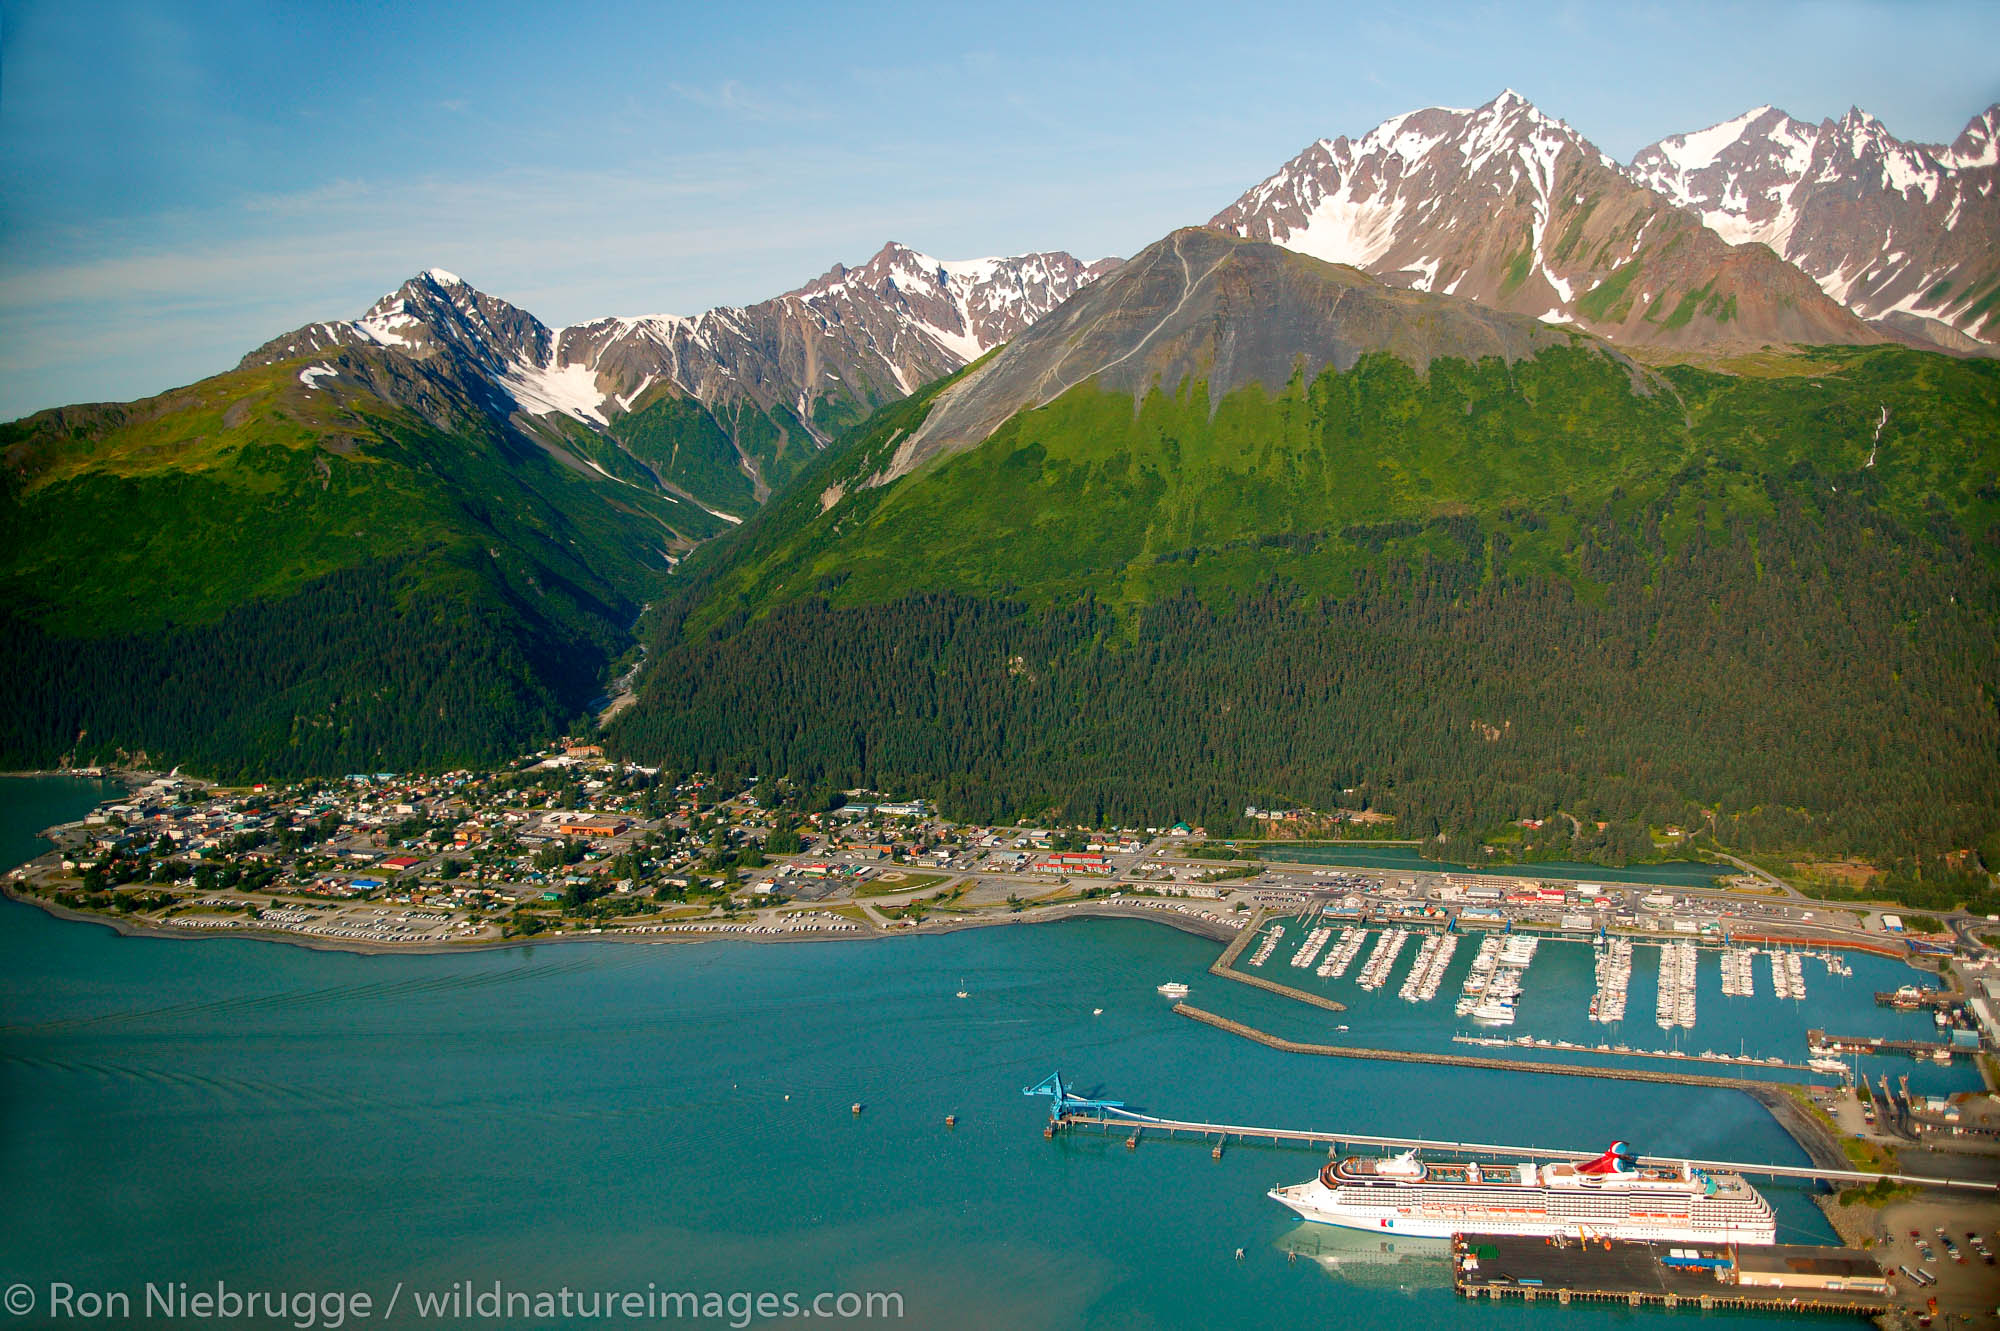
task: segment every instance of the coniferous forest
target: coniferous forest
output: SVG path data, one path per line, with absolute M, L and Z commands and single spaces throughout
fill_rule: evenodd
M 992 442 L 897 483 L 829 504 L 827 481 L 867 474 L 925 407 L 903 404 L 713 554 L 653 632 L 653 662 L 640 706 L 614 732 L 620 751 L 678 765 L 940 796 L 947 812 L 978 819 L 1050 813 L 1084 822 L 1234 828 L 1246 804 L 1369 807 L 1442 852 L 1519 820 L 1564 816 L 1575 834 L 1540 849 L 1621 857 L 1650 850 L 1646 830 L 1677 826 L 1736 851 L 1859 853 L 1916 883 L 1949 875 L 1952 852 L 1981 846 L 2000 827 L 2000 639 L 1993 530 L 1991 367 L 1949 365 L 1897 351 L 1854 355 L 1822 379 L 1741 379 L 1676 371 L 1673 390 L 1636 404 L 1636 441 L 1605 453 L 1617 470 L 1555 463 L 1511 492 L 1441 504 L 1421 500 L 1439 478 L 1463 475 L 1468 452 L 1489 468 L 1508 457 L 1562 458 L 1562 430 L 1526 440 L 1496 463 L 1490 441 L 1452 441 L 1453 420 L 1478 418 L 1446 397 L 1466 380 L 1434 371 L 1425 384 L 1367 365 L 1294 387 L 1269 408 L 1260 448 L 1197 452 L 1232 431 L 1233 398 L 1200 430 L 1200 416 L 1162 426 L 1180 468 L 1149 472 L 1150 500 L 1121 509 L 1115 470 L 1134 456 L 1118 451 L 1166 409 L 1084 403 L 1088 423 L 1075 430 L 1061 404 L 1010 422 Z M 1420 498 L 1340 513 L 1356 484 L 1272 503 L 1272 459 L 1321 449 L 1305 490 L 1358 474 L 1385 433 L 1366 423 L 1396 413 L 1441 427 L 1415 437 L 1436 462 L 1403 468 L 1397 479 Z M 1889 479 L 1842 448 L 1862 400 L 1897 393 L 1906 470 Z M 1547 400 L 1576 369 L 1481 370 L 1495 398 L 1529 384 Z M 1196 512 L 1197 538 L 1158 539 L 1162 517 Z M 1047 482 L 1111 497 L 1061 508 Z M 1171 489 L 1203 465 L 1212 469 L 1185 501 Z M 961 567 L 1008 583 L 980 585 L 952 574 Z
M 14 614 L 0 616 L 0 687 L 13 700 L 0 723 L 0 751 L 42 761 L 73 752 L 96 760 L 165 762 L 225 780 L 428 769 L 507 760 L 534 738 L 559 733 L 597 686 L 599 664 L 615 651 L 616 626 L 581 618 L 554 625 L 498 597 L 476 599 L 410 581 L 397 561 L 381 561 L 326 576 L 282 598 L 249 601 L 211 623 L 97 637 L 60 636 Z
M 618 731 L 622 747 L 698 768 L 789 774 L 809 781 L 936 792 L 950 811 L 981 820 L 1052 811 L 1083 822 L 1232 824 L 1245 803 L 1366 804 L 1398 815 L 1416 837 L 1553 815 L 1711 829 L 1719 842 L 1752 850 L 1817 845 L 1900 860 L 1979 840 L 2000 807 L 1994 623 L 1974 607 L 1992 594 L 1986 568 L 1962 549 L 1946 564 L 1914 558 L 1836 495 L 1813 507 L 1800 490 L 1770 519 L 1697 534 L 1670 558 L 1623 524 L 1592 529 L 1585 559 L 1602 592 L 1590 601 L 1552 577 L 1483 579 L 1486 549 L 1386 568 L 1345 599 L 1304 601 L 1277 584 L 1219 610 L 1186 593 L 1126 616 L 1086 600 L 1045 610 L 943 592 L 853 609 L 805 599 L 737 629 L 669 646 L 652 674 L 648 704 Z M 1953 609 L 1914 616 L 1912 600 Z

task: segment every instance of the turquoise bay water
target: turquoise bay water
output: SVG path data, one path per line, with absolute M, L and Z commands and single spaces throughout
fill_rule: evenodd
M 1617 868 L 1570 862 L 1546 862 L 1527 865 L 1487 865 L 1475 870 L 1466 865 L 1425 859 L 1412 847 L 1356 843 L 1350 846 L 1290 846 L 1265 843 L 1259 852 L 1269 861 L 1433 873 L 1455 872 L 1514 873 L 1591 882 L 1676 887 L 1709 887 L 1716 878 L 1735 872 L 1731 867 L 1688 861 L 1674 861 Z
M 1588 1083 L 1288 1056 L 1174 1016 L 1153 986 L 1180 977 L 1218 1008 L 1224 983 L 1202 974 L 1217 946 L 1146 922 L 1089 921 L 877 942 L 671 946 L 569 943 L 439 957 L 359 956 L 236 939 L 136 940 L 8 902 L 0 923 L 0 1282 L 138 1290 L 149 1280 L 230 1281 L 235 1287 L 372 1291 L 501 1280 L 511 1289 L 900 1290 L 913 1327 L 1347 1325 L 1598 1328 L 1678 1315 L 1460 1304 L 1436 1263 L 1401 1266 L 1373 1248 L 1321 1260 L 1286 1260 L 1295 1223 L 1262 1193 L 1317 1167 L 1309 1151 L 1235 1146 L 1215 1162 L 1204 1145 L 1040 1136 L 1046 1102 L 1019 1093 L 1052 1071 L 1160 1114 L 1594 1148 L 1615 1135 L 1649 1150 L 1798 1163 L 1804 1156 L 1755 1103 L 1728 1091 Z M 10 855 L 33 850 L 21 822 L 80 813 L 95 793 L 0 786 Z M 1768 1188 L 1790 1239 L 1832 1237 L 1801 1189 Z M 1226 985 L 1259 1023 L 1315 1020 L 1255 1006 L 1269 996 Z M 1386 1039 L 1401 1012 L 1367 1016 Z

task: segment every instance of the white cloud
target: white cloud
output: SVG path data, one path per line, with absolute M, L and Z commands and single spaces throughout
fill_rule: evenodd
M 726 115 L 763 123 L 821 121 L 829 118 L 829 112 L 800 98 L 795 92 L 774 93 L 752 89 L 732 78 L 710 86 L 673 83 L 668 86 L 675 95 L 695 105 Z

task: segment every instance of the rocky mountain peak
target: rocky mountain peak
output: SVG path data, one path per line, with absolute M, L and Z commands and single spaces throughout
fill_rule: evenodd
M 1876 116 L 1857 106 L 1814 127 L 1764 107 L 1694 134 L 1671 137 L 1640 152 L 1626 172 L 1631 178 L 1699 216 L 1705 225 L 1732 243 L 1761 242 L 1807 273 L 1833 299 L 1897 335 L 1963 351 L 2000 340 L 1990 308 L 1982 308 L 1982 294 L 2000 274 L 2000 198 L 1995 198 L 2000 155 L 1995 139 L 2000 105 L 1975 116 L 1950 148 L 1903 142 Z
M 976 446 L 1012 414 L 1045 405 L 1085 382 L 1141 400 L 1153 388 L 1171 394 L 1187 379 L 1201 378 L 1212 403 L 1250 383 L 1275 392 L 1297 373 L 1310 379 L 1329 366 L 1345 371 L 1371 352 L 1386 352 L 1422 370 L 1438 357 L 1517 360 L 1551 346 L 1581 344 L 1618 356 L 1573 331 L 1462 301 L 1391 287 L 1352 269 L 1206 228 L 1183 228 L 1158 241 L 1014 340 L 981 367 L 946 388 L 922 426 L 898 447 L 880 481 L 906 474 L 933 457 Z
M 1811 160 L 1816 128 L 1766 104 L 1700 131 L 1668 137 L 1638 153 L 1626 174 L 1681 207 L 1697 209 L 1711 228 L 1732 244 L 1766 239 L 1794 184 Z M 1704 199 L 1724 200 L 1722 208 L 1702 209 Z
M 312 356 L 299 381 L 301 392 L 351 392 L 360 387 L 413 405 L 443 423 L 442 400 L 471 401 L 558 451 L 580 468 L 602 470 L 602 460 L 579 462 L 577 425 L 616 441 L 629 425 L 647 439 L 684 438 L 689 419 L 710 421 L 709 462 L 684 464 L 732 508 L 759 501 L 845 426 L 1013 337 L 1117 262 L 1087 265 L 1062 252 L 946 262 L 892 241 L 857 268 L 838 263 L 801 288 L 753 305 L 717 307 L 695 316 L 608 317 L 556 329 L 444 269 L 426 269 L 376 301 L 359 319 L 310 324 L 273 340 L 244 357 L 245 368 Z M 677 402 L 652 424 L 628 421 L 665 400 Z M 668 474 L 683 465 L 677 446 L 669 448 Z M 713 515 L 733 522 L 736 515 L 709 506 Z M 367 349 L 376 355 L 342 356 L 350 349 Z
M 1950 147 L 1937 154 L 1946 167 L 1956 170 L 2000 165 L 2000 104 L 1995 104 L 1973 118 Z
M 1391 118 L 1358 139 L 1320 139 L 1210 221 L 1216 229 L 1364 270 L 1392 284 L 1456 295 L 1547 321 L 1579 323 L 1622 342 L 1701 346 L 1803 341 L 1867 341 L 1874 337 L 1779 264 L 1728 257 L 1722 241 L 1627 178 L 1619 167 L 1572 128 L 1510 90 L 1473 111 L 1434 107 Z M 1683 143 L 1659 151 L 1662 161 L 1694 156 Z
M 392 346 L 419 360 L 449 349 L 493 372 L 501 372 L 509 365 L 522 362 L 540 364 L 550 359 L 552 331 L 530 314 L 497 297 L 491 296 L 443 269 L 427 269 L 376 302 L 353 326 L 378 345 Z
M 1062 251 L 953 261 L 942 260 L 892 240 L 855 269 L 836 264 L 827 274 L 787 295 L 824 321 L 845 322 L 857 316 L 856 301 L 897 311 L 904 333 L 892 340 L 891 363 L 903 371 L 906 362 L 895 358 L 896 351 L 918 351 L 910 343 L 928 343 L 928 349 L 906 368 L 914 374 L 940 355 L 954 369 L 1008 340 L 1118 262 L 1106 259 L 1089 265 Z M 936 373 L 923 373 L 920 380 L 898 373 L 909 389 Z

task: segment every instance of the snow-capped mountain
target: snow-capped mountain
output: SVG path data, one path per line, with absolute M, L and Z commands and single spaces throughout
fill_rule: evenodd
M 560 412 L 597 424 L 632 407 L 655 383 L 707 401 L 739 394 L 791 408 L 811 431 L 817 400 L 843 395 L 843 370 L 857 377 L 869 397 L 890 401 L 1000 345 L 1119 261 L 1081 262 L 1061 252 L 943 262 L 892 241 L 859 269 L 837 265 L 823 276 L 777 298 L 746 307 L 719 307 L 695 316 L 607 317 L 557 329 L 441 269 L 428 270 L 379 300 L 358 320 L 311 324 L 273 340 L 243 358 L 248 367 L 327 349 L 357 344 L 390 347 L 418 360 L 452 354 L 489 373 L 530 417 Z
M 945 263 L 892 242 L 858 269 L 837 265 L 822 277 L 778 298 L 747 307 L 722 307 L 692 318 L 669 316 L 603 319 L 559 330 L 557 365 L 588 368 L 605 395 L 600 411 L 628 410 L 656 383 L 667 383 L 707 404 L 746 395 L 763 408 L 784 407 L 823 443 L 831 429 L 821 429 L 825 403 L 873 406 L 902 397 L 1006 341 L 1118 261 L 1086 265 L 1063 252 Z
M 357 320 L 314 323 L 272 340 L 243 358 L 245 368 L 357 348 L 380 348 L 452 379 L 455 385 L 544 441 L 574 436 L 572 423 L 612 436 L 665 431 L 673 437 L 666 466 L 681 466 L 683 417 L 689 410 L 728 440 L 750 502 L 758 502 L 842 427 L 1005 342 L 1119 261 L 1085 264 L 1062 252 L 945 262 L 892 242 L 859 268 L 839 266 L 798 289 L 752 306 L 716 308 L 694 316 L 606 317 L 558 329 L 440 269 L 427 270 L 379 300 Z M 330 383 L 341 367 L 331 360 L 301 370 L 307 388 Z M 349 366 L 349 378 L 389 392 L 364 366 Z M 636 420 L 661 403 L 662 421 Z M 399 383 L 393 395 L 407 401 L 413 385 Z
M 1623 344 L 1709 348 L 1787 343 L 1866 342 L 1880 338 L 1796 270 L 1759 249 L 1735 249 L 1689 214 L 1669 207 L 1568 125 L 1544 114 L 1512 90 L 1476 109 L 1426 108 L 1390 119 L 1356 141 L 1343 137 L 1317 141 L 1210 221 L 1214 228 L 1362 269 L 1391 283 L 1466 297 L 1499 309 L 1582 325 Z
M 1119 265 L 1116 259 L 1086 265 L 1064 252 L 945 262 L 891 242 L 860 268 L 837 267 L 789 295 L 828 324 L 880 324 L 872 332 L 893 367 L 906 356 L 913 368 L 933 359 L 954 369 L 1014 337 L 1083 286 Z M 911 376 L 910 389 L 935 373 Z
M 1828 294 L 1867 319 L 1953 347 L 2000 342 L 2000 323 L 1992 296 L 2000 271 L 2000 104 L 1975 117 L 1951 146 L 1903 143 L 1872 116 L 1858 109 L 1814 127 L 1767 106 L 1695 133 L 1670 137 L 1640 152 L 1627 170 L 1632 178 L 1698 214 L 1709 227 L 1732 242 L 1761 241 L 1814 278 Z
M 1701 212 L 1704 222 L 1730 243 L 1772 242 L 1788 197 L 1811 161 L 1816 129 L 1770 106 L 1761 106 L 1721 124 L 1690 134 L 1671 136 L 1641 151 L 1626 170 L 1630 177 L 1676 204 Z

